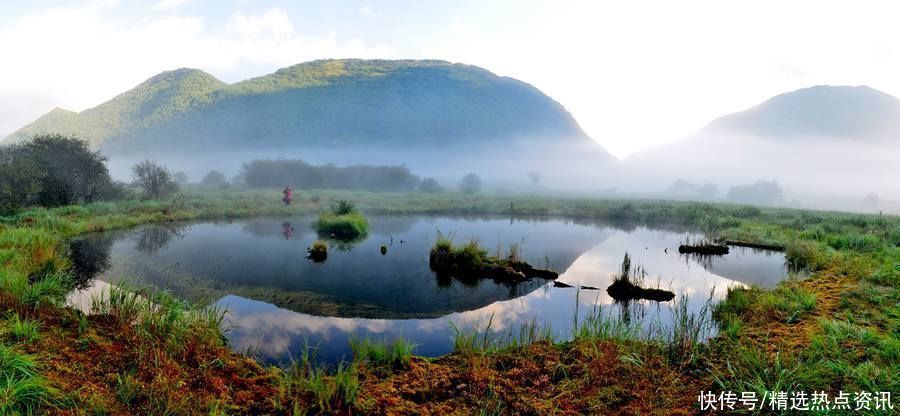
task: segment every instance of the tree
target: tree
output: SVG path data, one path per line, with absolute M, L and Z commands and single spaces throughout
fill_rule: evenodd
M 15 156 L 11 148 L 0 148 L 0 215 L 12 215 L 21 208 L 31 203 L 30 198 L 41 190 L 40 180 L 43 173 L 34 162 L 29 159 Z
M 528 174 L 529 181 L 531 182 L 532 186 L 537 186 L 539 183 L 541 179 L 541 173 L 536 171 L 529 171 Z
M 183 185 L 188 183 L 189 179 L 187 175 L 187 174 L 182 171 L 181 171 L 174 173 L 173 178 L 179 185 Z
M 23 143 L 0 149 L 0 205 L 5 212 L 12 212 L 24 206 L 35 205 L 50 207 L 90 202 L 119 196 L 106 166 L 106 157 L 89 149 L 85 141 L 60 135 L 40 135 Z
M 226 180 L 225 175 L 221 172 L 216 170 L 210 170 L 204 177 L 201 182 L 203 185 L 210 186 L 221 186 L 225 184 Z
M 461 191 L 467 194 L 472 194 L 476 193 L 480 191 L 482 186 L 482 182 L 480 178 L 477 174 L 473 173 L 469 173 L 463 177 L 459 187 Z
M 783 191 L 776 181 L 767 181 L 759 180 L 753 184 L 747 185 L 740 185 L 731 187 L 726 196 L 728 200 L 741 203 L 765 205 L 776 205 L 784 202 Z
M 133 166 L 134 185 L 141 188 L 146 198 L 157 199 L 168 195 L 178 190 L 178 185 L 173 179 L 168 169 L 149 160 L 145 160 Z
M 444 187 L 439 184 L 434 178 L 430 177 L 423 179 L 419 186 L 419 192 L 428 193 L 440 193 L 444 192 Z

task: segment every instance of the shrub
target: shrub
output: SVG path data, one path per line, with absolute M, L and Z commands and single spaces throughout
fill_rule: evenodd
M 316 262 L 322 262 L 327 259 L 328 251 L 328 246 L 326 242 L 322 240 L 316 240 L 313 244 L 308 250 L 308 258 Z
M 418 187 L 419 192 L 426 193 L 440 193 L 444 192 L 444 187 L 439 184 L 434 178 L 429 177 L 422 180 Z
M 353 239 L 368 234 L 369 226 L 367 219 L 359 213 L 354 212 L 349 214 L 338 215 L 331 213 L 322 213 L 314 225 L 320 235 L 331 236 L 340 239 Z
M 356 211 L 355 205 L 352 201 L 346 200 L 339 200 L 331 205 L 331 210 L 334 215 L 344 215 L 352 213 Z
M 217 170 L 212 170 L 206 174 L 202 180 L 201 184 L 208 186 L 220 187 L 227 183 L 225 176 L 223 173 Z
M 467 194 L 472 194 L 476 193 L 480 191 L 482 186 L 482 182 L 480 177 L 474 173 L 469 173 L 463 177 L 460 186 L 460 191 L 461 191 Z
M 429 254 L 429 263 L 432 270 L 441 271 L 460 272 L 464 273 L 478 270 L 488 262 L 488 251 L 480 246 L 477 240 L 473 239 L 461 246 L 455 247 L 452 242 L 452 239 L 440 234 L 439 234 Z

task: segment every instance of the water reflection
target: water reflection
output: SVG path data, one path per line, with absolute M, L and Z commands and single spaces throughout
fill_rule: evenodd
M 265 361 L 279 362 L 296 353 L 307 343 L 318 346 L 321 359 L 336 359 L 349 353 L 349 336 L 369 336 L 379 339 L 405 338 L 418 345 L 417 354 L 436 355 L 448 352 L 452 345 L 451 322 L 461 329 L 483 328 L 490 321 L 493 332 L 513 331 L 532 321 L 548 327 L 560 337 L 571 333 L 573 323 L 600 307 L 606 315 L 646 326 L 668 326 L 673 320 L 673 302 L 628 301 L 616 303 L 605 291 L 618 271 L 625 251 L 648 272 L 642 285 L 670 290 L 683 299 L 689 311 L 700 311 L 710 296 L 722 298 L 731 284 L 773 284 L 785 276 L 783 256 L 734 248 L 730 254 L 706 263 L 678 255 L 677 248 L 686 233 L 631 225 L 622 229 L 616 225 L 556 219 L 526 220 L 493 217 L 473 218 L 402 216 L 370 218 L 374 228 L 369 237 L 344 250 L 331 252 L 326 263 L 316 264 L 305 259 L 307 249 L 317 237 L 309 218 L 265 219 L 232 222 L 177 224 L 93 235 L 72 241 L 73 264 L 101 281 L 125 280 L 132 284 L 166 289 L 183 298 L 226 305 L 234 328 L 227 336 L 236 350 L 257 352 Z M 513 284 L 436 275 L 428 268 L 428 252 L 438 231 L 456 232 L 456 238 L 463 241 L 474 238 L 493 251 L 501 251 L 512 242 L 524 245 L 524 260 L 562 272 L 558 282 L 572 287 L 556 287 L 540 279 Z M 382 243 L 391 247 L 383 256 L 380 251 Z M 582 290 L 578 287 L 592 287 L 600 290 Z

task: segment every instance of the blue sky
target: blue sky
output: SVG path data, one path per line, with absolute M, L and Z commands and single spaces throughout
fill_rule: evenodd
M 893 21 L 900 13 L 894 2 L 868 0 L 857 2 L 821 0 L 774 1 L 666 0 L 602 1 L 485 1 L 263 0 L 94 0 L 86 1 L 38 0 L 0 3 L 0 50 L 4 54 L 0 68 L 0 137 L 58 106 L 77 111 L 95 106 L 163 70 L 196 66 L 229 83 L 304 61 L 323 58 L 435 58 L 475 65 L 531 83 L 567 107 L 589 134 L 619 157 L 689 134 L 719 115 L 743 109 L 779 93 L 818 84 L 867 85 L 900 96 L 900 26 Z

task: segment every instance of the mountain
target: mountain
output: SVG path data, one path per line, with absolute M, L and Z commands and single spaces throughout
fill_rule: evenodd
M 724 116 L 715 120 L 704 129 L 706 133 L 739 133 L 774 139 L 791 139 L 809 137 L 818 137 L 874 140 L 895 137 L 900 131 L 900 99 L 866 86 L 827 86 L 823 85 L 803 89 L 776 96 L 748 110 Z
M 783 188 L 800 193 L 828 195 L 862 199 L 867 192 L 876 192 L 888 197 L 900 198 L 900 186 L 895 179 L 900 173 L 900 99 L 866 86 L 815 86 L 776 96 L 744 111 L 726 115 L 716 119 L 692 135 L 657 147 L 646 149 L 624 160 L 621 175 L 631 187 L 662 192 L 680 181 L 696 185 L 709 184 L 718 185 L 719 194 L 723 196 L 731 186 L 754 183 L 758 180 L 776 180 Z
M 350 163 L 366 161 L 415 164 L 422 158 L 425 166 L 434 166 L 435 156 L 445 156 L 440 163 L 449 163 L 452 157 L 476 156 L 483 153 L 509 152 L 508 157 L 533 149 L 534 157 L 542 155 L 544 146 L 566 154 L 582 155 L 587 150 L 594 162 L 607 163 L 614 159 L 588 137 L 564 107 L 527 83 L 497 75 L 478 67 L 433 60 L 318 60 L 283 68 L 271 74 L 227 85 L 201 70 L 185 69 L 164 72 L 99 106 L 77 113 L 56 109 L 6 138 L 9 143 L 40 133 L 61 133 L 79 136 L 112 156 L 174 158 L 225 151 L 286 157 L 302 156 L 313 161 Z

